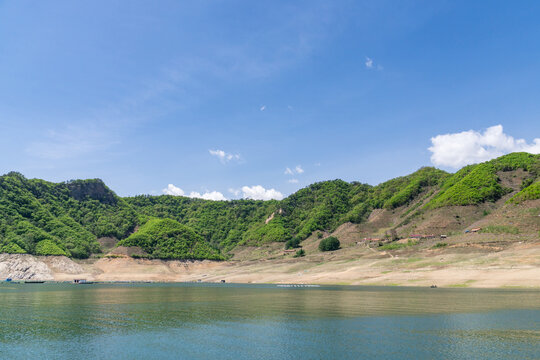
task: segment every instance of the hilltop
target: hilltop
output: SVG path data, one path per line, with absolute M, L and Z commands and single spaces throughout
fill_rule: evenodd
M 283 257 L 284 242 L 292 240 L 304 247 L 308 256 L 318 253 L 315 244 L 323 238 L 334 234 L 341 240 L 343 251 L 363 243 L 376 243 L 383 250 L 393 251 L 413 246 L 418 237 L 438 237 L 442 235 L 455 240 L 463 239 L 464 231 L 477 227 L 483 232 L 520 241 L 538 241 L 540 226 L 540 155 L 513 153 L 484 163 L 467 166 L 453 174 L 431 167 L 424 167 L 409 175 L 393 179 L 375 186 L 339 180 L 319 182 L 302 189 L 280 201 L 262 201 L 248 200 L 214 201 L 167 195 L 120 198 L 99 179 L 70 181 L 58 183 L 26 178 L 21 174 L 13 172 L 0 177 L 0 252 L 13 254 L 60 255 L 81 259 L 129 255 L 136 258 L 155 259 L 173 259 L 248 260 Z M 407 238 L 414 241 L 398 243 Z

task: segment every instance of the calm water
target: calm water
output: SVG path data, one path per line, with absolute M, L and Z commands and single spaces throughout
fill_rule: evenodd
M 85 358 L 94 359 L 310 359 L 353 359 L 370 358 L 393 359 L 409 358 L 470 359 L 540 359 L 540 291 L 530 290 L 415 289 L 411 288 L 350 287 L 280 288 L 275 286 L 180 284 L 147 284 L 141 285 L 1 284 L 0 291 L 0 358 L 65 359 Z

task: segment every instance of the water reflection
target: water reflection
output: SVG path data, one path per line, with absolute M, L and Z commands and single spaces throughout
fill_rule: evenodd
M 135 285 L 47 285 L 0 286 L 0 352 L 3 358 L 31 357 L 72 358 L 83 353 L 86 358 L 187 358 L 208 358 L 215 357 L 236 359 L 337 358 L 379 357 L 390 358 L 474 358 L 481 357 L 498 358 L 534 358 L 540 339 L 540 292 L 532 290 L 490 290 L 353 287 L 279 288 L 272 286 L 153 284 Z

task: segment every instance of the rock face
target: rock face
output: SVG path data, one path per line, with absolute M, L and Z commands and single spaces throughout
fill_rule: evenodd
M 116 205 L 117 199 L 114 193 L 104 184 L 102 180 L 98 179 L 94 179 L 90 180 L 75 180 L 66 184 L 70 192 L 70 196 L 80 201 L 84 200 L 88 198 L 94 200 L 96 200 L 102 203 L 110 205 Z
M 31 255 L 23 254 L 0 254 L 0 279 L 10 278 L 14 280 L 53 280 L 54 278 L 51 269 L 42 261 Z
M 65 256 L 48 256 L 46 257 L 41 257 L 41 259 L 49 268 L 51 270 L 55 273 L 74 274 L 74 275 L 84 273 L 84 269 L 78 264 L 69 258 Z

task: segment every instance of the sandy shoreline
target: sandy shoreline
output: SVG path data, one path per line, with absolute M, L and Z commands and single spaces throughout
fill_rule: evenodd
M 389 252 L 378 252 L 365 248 L 348 250 L 330 256 L 309 256 L 297 259 L 286 257 L 274 259 L 219 262 L 209 261 L 148 260 L 123 257 L 76 261 L 63 257 L 36 257 L 28 255 L 0 255 L 0 274 L 4 279 L 8 277 L 62 281 L 70 281 L 79 278 L 96 281 L 152 281 L 175 282 L 219 282 L 223 280 L 229 283 L 321 284 L 352 285 L 418 286 L 493 288 L 519 287 L 524 288 L 540 288 L 540 242 L 513 244 L 502 250 L 479 252 L 464 252 L 459 248 L 452 249 L 416 251 L 412 253 Z

